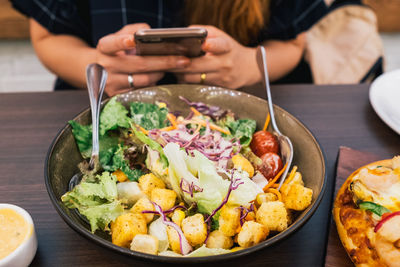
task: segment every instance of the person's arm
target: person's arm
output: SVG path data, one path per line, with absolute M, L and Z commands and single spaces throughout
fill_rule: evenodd
M 48 69 L 67 82 L 77 87 L 82 88 L 86 88 L 85 73 L 86 66 L 91 63 L 97 63 L 103 66 L 108 72 L 108 77 L 105 92 L 110 96 L 137 88 L 154 85 L 159 80 L 163 77 L 165 70 L 176 69 L 187 67 L 191 62 L 188 58 L 181 56 L 138 56 L 126 51 L 132 50 L 135 46 L 133 35 L 138 29 L 149 28 L 148 24 L 132 24 L 124 26 L 120 31 L 105 36 L 99 40 L 96 48 L 92 48 L 82 40 L 77 37 L 66 35 L 57 35 L 51 33 L 33 19 L 31 19 L 31 36 L 33 45 L 39 58 Z M 128 76 L 131 76 L 133 80 L 133 88 L 128 80 Z
M 204 56 L 192 59 L 191 65 L 184 69 L 175 71 L 182 82 L 195 83 L 200 83 L 200 74 L 205 73 L 206 77 L 205 83 L 215 85 L 236 89 L 245 86 L 254 84 L 261 81 L 261 73 L 257 65 L 256 58 L 256 48 L 247 47 L 240 44 L 224 32 L 214 27 L 210 26 L 199 25 L 196 27 L 205 27 L 208 31 L 208 36 L 203 46 L 203 50 L 207 53 Z M 267 61 L 270 80 L 274 81 L 284 76 L 294 69 L 300 61 L 305 47 L 305 38 L 304 34 L 299 34 L 296 39 L 285 41 L 268 41 L 263 44 L 265 46 L 267 54 Z
M 75 87 L 82 88 L 86 88 L 85 69 L 87 65 L 96 61 L 96 49 L 89 47 L 89 45 L 79 38 L 69 35 L 56 35 L 51 33 L 45 28 L 33 19 L 30 19 L 30 32 L 32 43 L 37 54 L 42 63 L 52 72 Z
M 280 79 L 294 69 L 300 62 L 304 52 L 305 46 L 305 33 L 301 33 L 295 39 L 286 41 L 276 41 L 274 40 L 265 42 L 264 46 L 266 49 L 267 59 L 271 81 L 274 81 Z

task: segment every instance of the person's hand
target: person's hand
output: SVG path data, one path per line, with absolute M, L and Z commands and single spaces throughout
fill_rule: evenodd
M 254 84 L 261 81 L 261 75 L 256 62 L 256 49 L 244 46 L 240 44 L 227 34 L 219 29 L 212 26 L 196 25 L 196 27 L 202 27 L 207 29 L 208 35 L 202 47 L 206 54 L 197 58 L 192 58 L 190 66 L 183 69 L 173 70 L 177 75 L 180 82 L 185 83 L 202 83 L 236 89 L 246 85 Z M 200 77 L 203 76 L 204 80 Z
M 188 66 L 191 62 L 188 58 L 180 56 L 138 56 L 134 54 L 134 49 L 135 45 L 133 35 L 139 29 L 149 28 L 148 24 L 131 24 L 124 27 L 119 31 L 113 34 L 107 35 L 99 40 L 96 50 L 97 63 L 103 66 L 108 72 L 108 77 L 105 91 L 110 96 L 128 91 L 134 89 L 153 85 L 164 76 L 164 70 L 177 69 L 181 69 Z M 128 80 L 128 75 L 132 75 L 133 81 L 133 89 Z

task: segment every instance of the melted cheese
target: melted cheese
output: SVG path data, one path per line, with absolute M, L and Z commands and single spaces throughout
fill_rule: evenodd
M 353 181 L 353 188 L 352 190 L 356 198 L 365 201 L 371 201 L 386 207 L 393 212 L 400 210 L 400 173 L 396 169 L 392 170 L 391 168 L 383 167 L 371 167 L 362 169 L 354 178 Z
M 6 208 L 4 209 L 0 209 L 0 259 L 4 258 L 13 252 L 17 247 L 21 245 L 26 238 L 29 237 L 31 228 L 28 222 L 19 214 L 15 211 L 11 209 Z

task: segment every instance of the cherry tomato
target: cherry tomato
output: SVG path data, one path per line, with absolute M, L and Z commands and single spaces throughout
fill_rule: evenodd
M 253 153 L 260 157 L 269 152 L 275 153 L 278 154 L 279 152 L 279 144 L 277 138 L 271 133 L 267 131 L 257 131 L 253 136 L 250 146 Z
M 259 167 L 259 171 L 269 180 L 276 176 L 279 171 L 283 168 L 283 163 L 279 155 L 275 153 L 269 152 L 264 154 L 261 158 L 263 164 Z

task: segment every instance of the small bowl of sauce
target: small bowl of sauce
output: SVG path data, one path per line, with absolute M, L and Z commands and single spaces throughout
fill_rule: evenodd
M 28 212 L 17 206 L 10 204 L 0 204 L 0 267 L 11 267 L 28 266 L 31 262 L 36 253 L 37 247 L 37 240 L 32 219 Z

